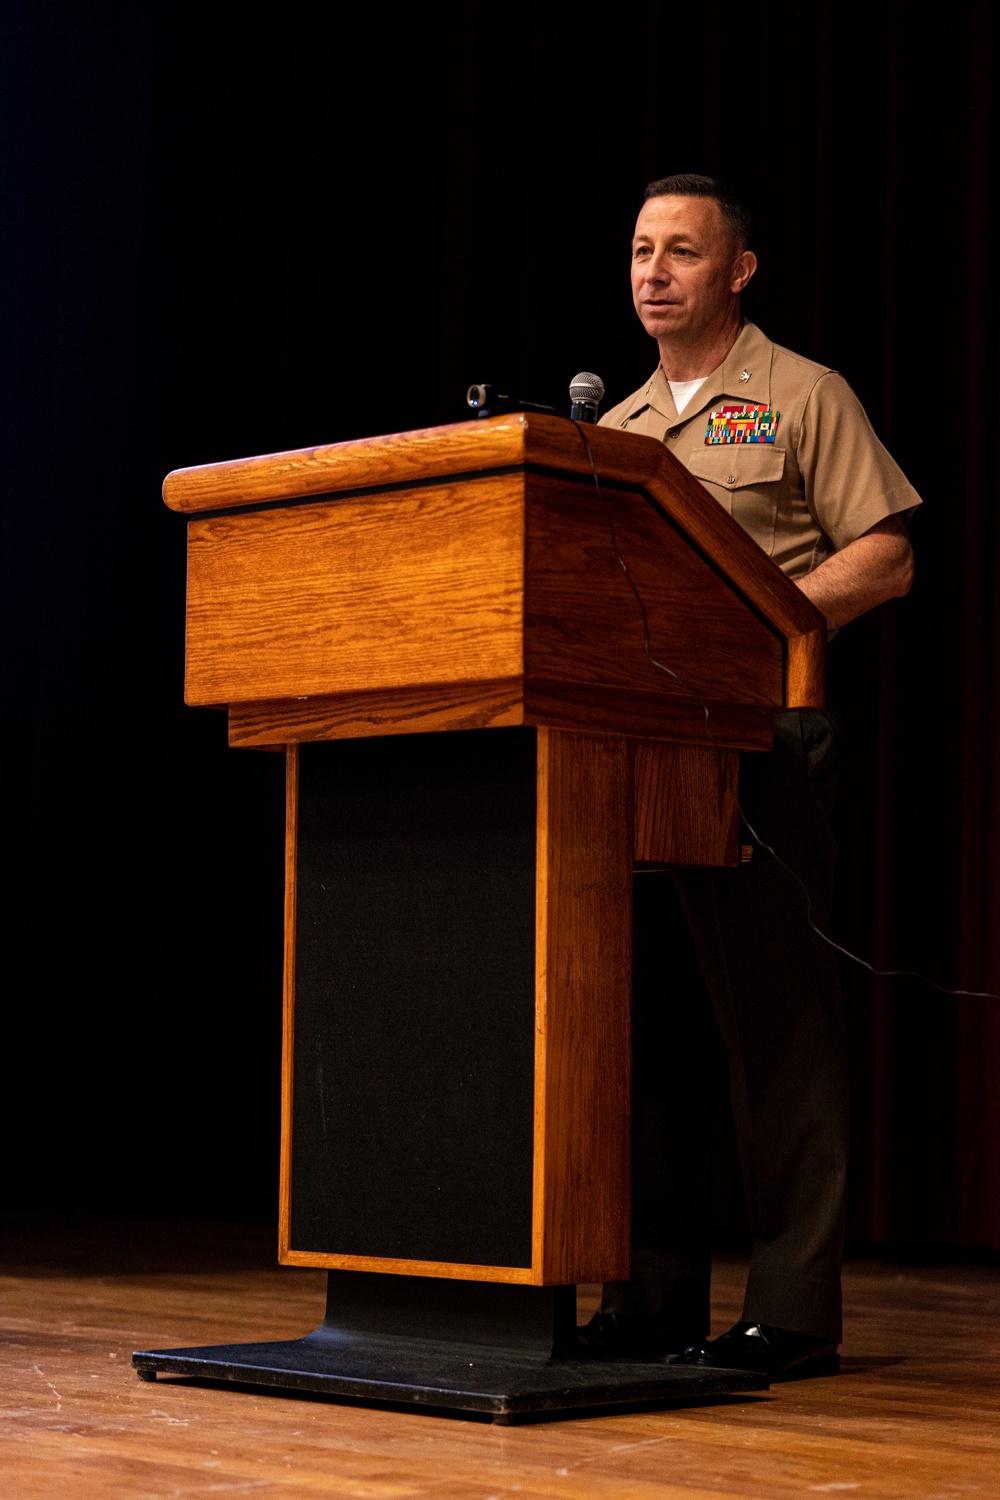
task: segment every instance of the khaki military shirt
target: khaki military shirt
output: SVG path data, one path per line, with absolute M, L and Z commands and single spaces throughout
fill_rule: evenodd
M 790 577 L 799 579 L 889 515 L 910 513 L 922 501 L 875 434 L 858 399 L 841 375 L 774 344 L 752 323 L 745 323 L 727 359 L 708 378 L 679 416 L 661 366 L 641 389 L 600 418 L 602 424 L 657 437 Z M 707 442 L 711 414 L 723 406 L 759 405 L 776 414 L 773 442 Z

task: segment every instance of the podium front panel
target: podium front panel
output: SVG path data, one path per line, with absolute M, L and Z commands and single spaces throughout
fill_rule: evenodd
M 310 743 L 289 750 L 289 873 L 280 1258 L 289 1264 L 546 1284 L 622 1275 L 628 1255 L 629 892 L 632 860 L 631 763 L 628 741 L 523 728 Z

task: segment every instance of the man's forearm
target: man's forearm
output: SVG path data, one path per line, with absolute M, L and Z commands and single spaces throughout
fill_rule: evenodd
M 831 630 L 842 626 L 891 598 L 906 594 L 913 583 L 913 555 L 904 520 L 892 516 L 878 524 L 797 582 L 800 589 L 824 615 Z

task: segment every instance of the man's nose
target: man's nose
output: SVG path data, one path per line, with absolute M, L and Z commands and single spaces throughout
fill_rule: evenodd
M 650 282 L 663 283 L 670 281 L 669 265 L 666 256 L 653 254 L 647 263 L 646 268 L 646 280 Z

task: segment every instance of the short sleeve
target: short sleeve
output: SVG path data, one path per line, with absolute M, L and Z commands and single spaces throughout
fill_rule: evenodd
M 816 381 L 805 403 L 797 445 L 797 459 L 803 481 L 806 502 L 818 525 L 839 551 L 888 516 L 908 514 L 921 504 L 921 499 L 877 437 L 858 398 L 840 374 L 827 371 Z

